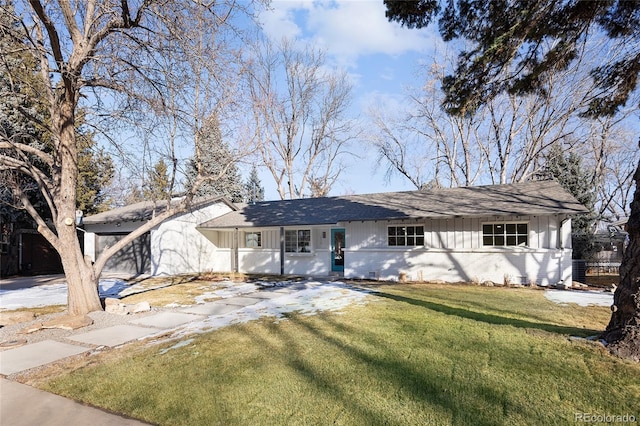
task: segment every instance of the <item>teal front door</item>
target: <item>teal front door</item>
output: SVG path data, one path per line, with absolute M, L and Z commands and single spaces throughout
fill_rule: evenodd
M 344 259 L 345 237 L 345 229 L 331 229 L 331 270 L 334 272 L 344 272 Z

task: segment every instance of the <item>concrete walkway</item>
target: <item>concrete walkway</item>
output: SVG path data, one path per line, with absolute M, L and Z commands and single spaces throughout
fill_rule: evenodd
M 270 292 L 257 292 L 252 294 L 218 300 L 185 308 L 179 311 L 164 311 L 153 315 L 131 320 L 129 324 L 115 326 L 84 332 L 80 329 L 75 333 L 65 338 L 65 342 L 48 340 L 2 351 L 0 353 L 0 374 L 6 376 L 24 371 L 79 354 L 100 346 L 114 347 L 136 340 L 162 333 L 193 321 L 201 320 L 206 317 L 227 314 L 266 299 L 274 298 L 275 294 Z M 51 394 L 32 387 L 0 378 L 0 426 L 19 425 L 107 425 L 134 425 L 143 423 L 114 414 Z
M 38 425 L 55 426 L 84 425 L 107 426 L 146 425 L 145 423 L 92 407 L 26 385 L 0 378 L 0 425 L 5 426 L 34 426 Z

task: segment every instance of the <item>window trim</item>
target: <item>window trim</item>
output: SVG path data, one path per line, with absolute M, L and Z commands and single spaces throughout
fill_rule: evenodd
M 262 240 L 262 232 L 260 231 L 245 231 L 245 248 L 258 249 L 263 247 Z M 249 242 L 249 237 L 252 235 L 257 235 L 257 245 L 250 245 Z
M 530 247 L 530 221 L 492 221 L 490 222 L 482 222 L 480 231 L 482 244 L 482 247 Z M 495 232 L 495 225 L 502 225 L 504 228 L 503 232 L 499 234 Z M 492 226 L 492 234 L 486 234 L 485 232 L 485 226 Z M 517 229 L 522 225 L 526 226 L 526 232 L 524 233 Z M 511 232 L 508 232 L 508 228 L 509 224 L 515 226 L 515 230 Z M 496 237 L 502 238 L 503 244 L 496 244 Z M 492 244 L 486 244 L 487 238 L 491 238 L 493 242 Z M 515 242 L 509 245 L 510 240 Z M 524 242 L 520 242 L 522 238 L 524 238 Z
M 285 229 L 284 241 L 285 243 L 285 253 L 292 254 L 308 254 L 312 253 L 312 230 L 309 228 L 295 228 L 291 229 Z M 306 246 L 301 246 L 300 243 L 300 232 L 308 232 L 308 240 Z M 293 233 L 295 236 L 295 250 L 293 251 L 288 249 L 290 248 L 289 241 L 293 241 L 288 239 L 288 234 L 290 235 Z M 303 250 L 306 247 L 307 250 Z M 305 242 L 304 240 L 301 241 Z
M 425 226 L 422 224 L 389 224 L 387 227 L 387 246 L 390 247 L 419 248 L 425 246 Z M 398 234 L 398 228 L 405 228 L 403 234 Z M 409 238 L 414 240 L 414 244 L 409 244 Z M 408 232 L 408 228 L 413 228 L 413 233 Z M 391 238 L 394 238 L 395 243 L 391 245 Z M 399 239 L 403 240 L 403 244 L 399 244 Z M 421 233 L 419 232 L 417 228 L 421 228 Z

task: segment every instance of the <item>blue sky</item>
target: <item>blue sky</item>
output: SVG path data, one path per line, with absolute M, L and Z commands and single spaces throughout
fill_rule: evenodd
M 365 119 L 368 107 L 373 100 L 383 101 L 386 106 L 398 105 L 409 86 L 421 86 L 417 74 L 420 61 L 424 61 L 441 41 L 433 29 L 419 30 L 409 30 L 386 20 L 383 0 L 291 1 L 273 0 L 268 11 L 260 13 L 260 20 L 267 36 L 273 40 L 279 40 L 285 37 L 301 42 L 309 42 L 326 51 L 329 66 L 345 70 L 350 76 L 354 85 L 352 115 Z M 376 164 L 376 153 L 362 141 L 355 141 L 353 151 L 358 157 L 350 160 L 338 183 L 333 187 L 331 194 L 386 192 L 414 189 L 407 180 L 396 176 L 389 181 L 385 179 L 386 166 Z M 261 176 L 267 199 L 278 199 L 272 177 L 265 172 Z

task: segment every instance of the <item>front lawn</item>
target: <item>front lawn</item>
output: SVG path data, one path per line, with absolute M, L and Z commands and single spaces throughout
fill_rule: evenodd
M 630 415 L 640 422 L 640 366 L 613 358 L 598 344 L 569 336 L 590 336 L 605 327 L 609 317 L 608 308 L 555 305 L 544 298 L 542 291 L 468 286 L 395 284 L 371 287 L 377 292 L 365 306 L 352 306 L 338 313 L 326 313 L 314 316 L 290 315 L 284 320 L 263 319 L 194 336 L 177 346 L 175 341 L 154 345 L 138 343 L 83 359 L 83 365 L 76 364 L 38 383 L 44 389 L 160 425 L 269 425 L 292 424 L 391 425 L 438 424 L 469 425 L 492 424 L 572 424 L 581 413 L 600 415 Z

